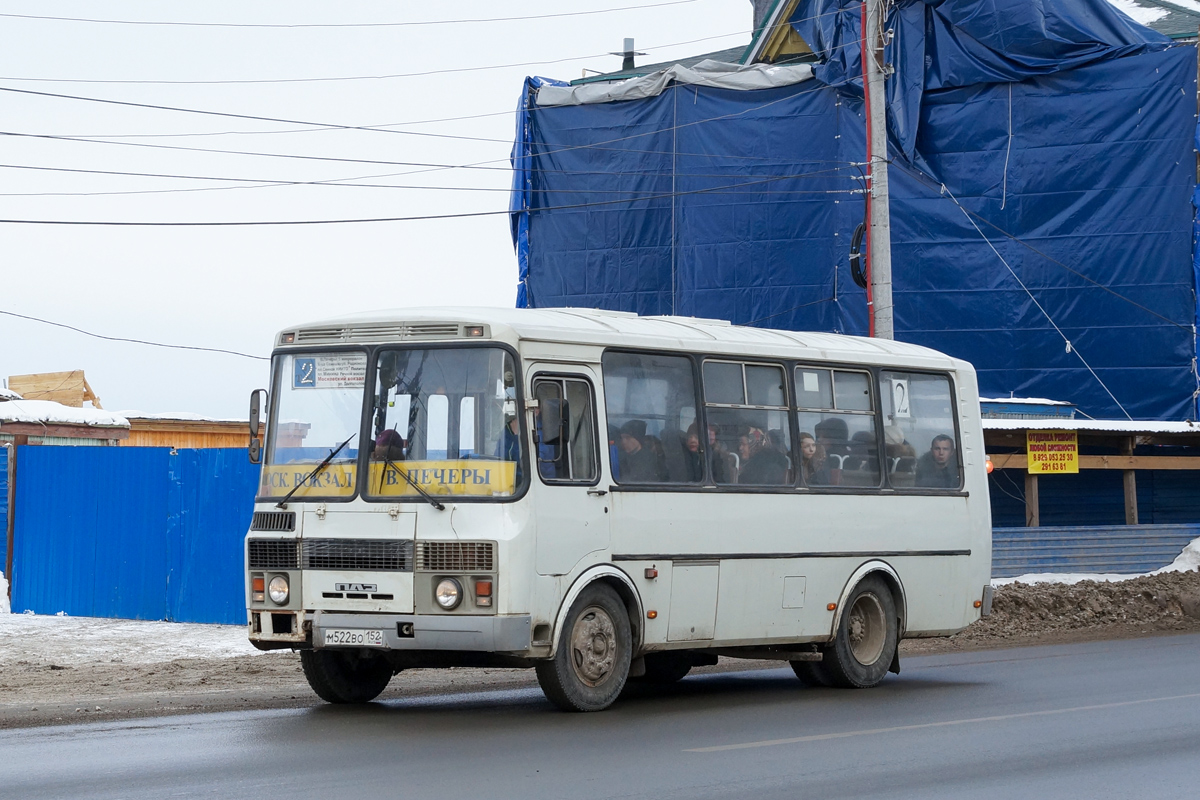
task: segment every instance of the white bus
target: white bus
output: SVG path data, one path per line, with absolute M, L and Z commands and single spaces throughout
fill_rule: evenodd
M 975 373 L 969 364 L 928 349 L 892 341 L 739 327 L 720 321 L 573 309 L 538 310 L 449 308 L 372 313 L 290 327 L 279 334 L 274 351 L 264 448 L 254 439 L 250 458 L 264 462 L 246 553 L 249 638 L 260 649 L 299 649 L 305 674 L 316 695 L 333 703 L 369 702 L 404 668 L 446 666 L 532 666 L 547 697 L 565 710 L 600 710 L 614 702 L 628 681 L 670 682 L 723 656 L 788 661 L 804 683 L 869 688 L 900 667 L 896 648 L 901 638 L 949 635 L 971 624 L 990 608 L 990 512 Z M 251 401 L 251 435 L 258 433 L 260 391 Z

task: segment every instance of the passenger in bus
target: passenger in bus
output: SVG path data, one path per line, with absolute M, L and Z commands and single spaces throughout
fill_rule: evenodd
M 802 476 L 805 484 L 811 486 L 829 485 L 831 481 L 825 452 L 823 447 L 810 432 L 801 432 L 800 437 L 800 447 L 802 459 Z
M 627 483 L 646 483 L 659 481 L 659 464 L 656 454 L 644 445 L 647 427 L 644 420 L 630 420 L 621 427 L 618 440 L 620 451 L 618 461 L 621 480 Z
M 709 449 L 712 455 L 712 463 L 713 479 L 716 484 L 728 484 L 736 482 L 737 472 L 737 457 L 726 448 L 718 439 L 718 430 L 716 425 L 708 424 L 708 435 Z
M 816 439 L 828 455 L 844 456 L 849 453 L 848 438 L 849 438 L 847 422 L 840 417 L 831 417 L 818 423 L 814 428 Z
M 403 437 L 395 429 L 386 429 L 376 437 L 373 449 L 370 457 L 372 461 L 383 461 L 388 462 L 405 460 L 405 443 Z
M 923 454 L 917 462 L 915 483 L 917 487 L 958 489 L 960 482 L 954 441 L 949 435 L 939 434 L 933 438 L 929 452 Z
M 700 445 L 700 439 L 696 423 L 692 423 L 687 430 L 685 440 L 685 479 L 689 482 L 697 482 L 703 479 L 704 473 L 704 457 Z
M 785 456 L 770 446 L 767 436 L 760 428 L 750 427 L 739 437 L 739 454 L 741 458 L 741 468 L 739 474 L 739 483 L 755 485 L 780 485 L 786 482 L 787 460 Z

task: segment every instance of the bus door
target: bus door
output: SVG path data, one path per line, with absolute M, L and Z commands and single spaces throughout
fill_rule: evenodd
M 606 493 L 600 489 L 600 458 L 595 395 L 595 373 L 584 365 L 534 364 L 528 372 L 533 375 L 530 396 L 537 401 L 527 420 L 533 441 L 531 451 L 536 497 L 535 504 L 537 525 L 535 565 L 537 573 L 545 575 L 565 575 L 586 555 L 609 548 L 609 519 Z

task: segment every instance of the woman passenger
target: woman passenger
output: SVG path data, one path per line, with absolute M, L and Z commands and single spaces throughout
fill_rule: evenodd
M 829 471 L 826 462 L 826 454 L 822 445 L 818 443 L 813 435 L 803 431 L 800 435 L 800 445 L 802 460 L 802 474 L 805 485 L 827 485 L 831 483 Z

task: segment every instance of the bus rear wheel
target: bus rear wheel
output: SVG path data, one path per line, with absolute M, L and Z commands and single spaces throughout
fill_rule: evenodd
M 585 588 L 574 602 L 565 618 L 556 655 L 551 659 L 539 662 L 535 669 L 540 686 L 548 699 L 561 709 L 569 711 L 597 711 L 605 709 L 617 699 L 627 680 L 631 660 L 632 640 L 631 627 L 624 604 L 612 588 L 602 583 L 593 583 Z
M 353 652 L 322 650 L 302 650 L 300 654 L 303 671 L 310 686 L 319 697 L 329 703 L 342 704 L 366 703 L 377 697 L 387 686 L 395 671 L 384 657 L 377 655 L 363 655 Z
M 848 598 L 833 641 L 825 651 L 819 672 L 827 676 L 833 685 L 846 688 L 868 688 L 878 685 L 886 675 L 895 655 L 898 642 L 898 621 L 894 599 L 888 586 L 879 576 L 871 575 L 862 580 L 854 589 Z

